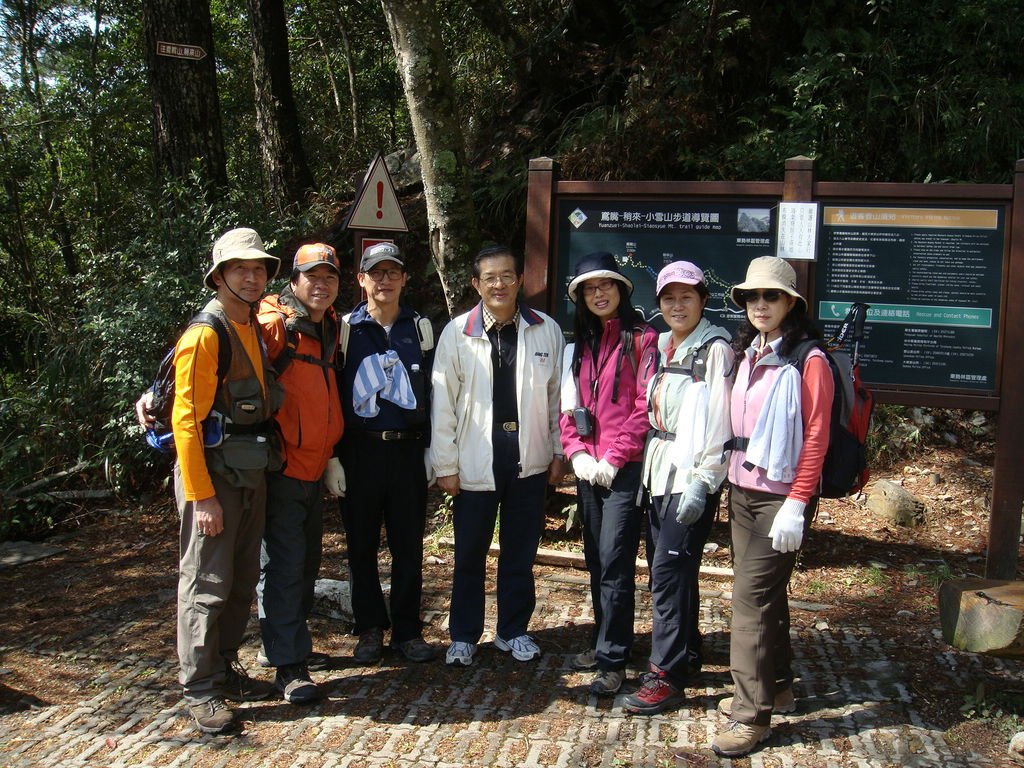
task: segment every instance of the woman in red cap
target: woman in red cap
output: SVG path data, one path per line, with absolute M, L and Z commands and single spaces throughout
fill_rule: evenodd
M 732 437 L 729 407 L 734 356 L 726 330 L 711 323 L 703 314 L 709 295 L 702 269 L 688 261 L 676 261 L 662 268 L 655 287 L 660 310 L 669 330 L 658 338 L 662 364 L 648 386 L 649 425 L 652 429 L 644 459 L 643 484 L 650 496 L 648 558 L 651 564 L 652 624 L 650 671 L 643 676 L 640 690 L 625 698 L 624 707 L 634 713 L 653 714 L 682 703 L 684 687 L 700 670 L 702 661 L 699 622 L 698 573 L 703 549 L 718 507 L 727 468 L 724 445 Z

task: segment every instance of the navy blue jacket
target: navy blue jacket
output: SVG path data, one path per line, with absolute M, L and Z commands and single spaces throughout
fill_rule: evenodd
M 362 302 L 352 312 L 349 318 L 351 329 L 341 377 L 340 388 L 346 435 L 361 430 L 379 431 L 421 429 L 429 435 L 429 399 L 430 367 L 433 357 L 433 349 L 424 358 L 416 325 L 417 313 L 403 304 L 389 333 L 368 314 L 366 302 Z M 390 349 L 395 350 L 409 373 L 419 401 L 419 392 L 424 393 L 423 402 L 418 402 L 416 411 L 403 409 L 387 400 L 378 398 L 380 412 L 373 418 L 359 417 L 354 413 L 352 391 L 356 373 L 361 363 L 368 355 L 383 353 Z M 421 386 L 417 386 L 413 365 L 420 367 Z

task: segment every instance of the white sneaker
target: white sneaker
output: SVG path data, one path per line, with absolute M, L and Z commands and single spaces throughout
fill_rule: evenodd
M 526 634 L 524 634 L 507 641 L 498 636 L 495 636 L 494 644 L 497 649 L 504 652 L 511 652 L 514 659 L 525 662 L 538 658 L 541 654 L 541 650 L 533 638 Z
M 472 664 L 474 655 L 477 648 L 476 644 L 472 643 L 455 641 L 450 644 L 445 656 L 445 664 L 452 666 L 468 666 Z

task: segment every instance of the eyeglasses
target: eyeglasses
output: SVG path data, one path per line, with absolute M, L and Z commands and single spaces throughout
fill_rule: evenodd
M 742 305 L 758 301 L 762 299 L 768 303 L 773 303 L 777 302 L 782 298 L 783 294 L 782 290 L 773 289 L 761 291 L 737 291 L 737 302 Z
M 599 290 L 603 293 L 610 293 L 614 286 L 615 281 L 611 279 L 605 279 L 595 284 L 586 284 L 582 287 L 582 291 L 585 296 L 592 296 Z
M 378 283 L 383 281 L 385 277 L 392 281 L 397 281 L 403 276 L 403 270 L 393 268 L 389 269 L 374 269 L 364 273 L 367 274 L 373 282 Z
M 488 287 L 495 287 L 499 285 L 513 285 L 518 281 L 518 276 L 511 272 L 497 274 L 485 274 L 480 277 L 479 281 Z

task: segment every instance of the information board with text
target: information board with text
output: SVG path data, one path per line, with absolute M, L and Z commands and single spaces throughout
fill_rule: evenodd
M 558 200 L 558 244 L 553 283 L 555 292 L 553 307 L 555 318 L 564 330 L 571 331 L 574 307 L 564 291 L 574 275 L 574 266 L 585 254 L 605 250 L 616 255 L 621 270 L 634 284 L 633 303 L 648 321 L 660 330 L 665 329 L 655 296 L 656 276 L 663 266 L 677 260 L 691 261 L 704 270 L 710 294 L 706 315 L 711 322 L 726 327 L 732 333 L 743 312 L 726 299 L 729 287 L 743 280 L 750 259 L 774 253 L 773 210 L 778 201 L 730 202 L 717 203 L 668 201 L 578 200 L 563 197 Z
M 1003 208 L 824 205 L 822 213 L 820 248 L 815 280 L 816 316 L 828 336 L 835 331 L 853 301 L 870 303 L 865 341 L 861 347 L 862 377 L 869 383 L 995 391 L 1001 289 L 1004 253 L 1004 212 Z

